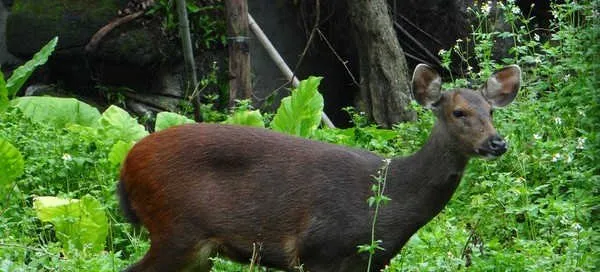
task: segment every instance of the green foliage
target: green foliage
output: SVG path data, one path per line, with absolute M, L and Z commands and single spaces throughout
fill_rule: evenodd
M 8 96 L 8 90 L 6 87 L 6 83 L 4 79 L 4 76 L 1 70 L 0 73 L 0 112 L 3 112 L 8 106 L 9 101 Z
M 148 133 L 143 126 L 138 123 L 136 119 L 132 117 L 124 110 L 116 106 L 112 105 L 102 114 L 96 125 L 99 135 L 115 140 L 121 140 L 126 142 L 139 140 L 148 135 Z
M 202 5 L 198 3 L 200 1 L 190 0 L 186 0 L 186 8 L 190 25 L 190 31 L 192 35 L 193 44 L 195 49 L 209 49 L 215 47 L 221 46 L 226 44 L 226 26 L 224 14 L 224 1 L 216 1 L 212 4 L 203 3 Z M 162 18 L 162 28 L 170 35 L 175 36 L 179 36 L 179 30 L 176 7 L 176 1 L 170 0 L 157 0 L 150 10 L 146 14 L 153 15 L 157 15 Z
M 86 249 L 95 252 L 101 251 L 104 247 L 106 238 L 108 234 L 108 227 L 107 218 L 102 206 L 96 199 L 86 194 L 81 200 L 52 197 L 47 196 L 43 197 L 36 197 L 33 203 L 37 216 L 42 222 L 51 222 L 55 229 L 57 238 L 62 244 L 64 248 L 68 251 L 72 246 L 80 250 Z
M 156 118 L 155 127 L 155 131 L 159 131 L 174 126 L 184 124 L 195 123 L 195 121 L 184 116 L 176 113 L 168 112 L 161 112 L 157 114 Z
M 50 125 L 60 128 L 65 127 L 71 124 L 76 124 L 86 126 L 92 126 L 101 117 L 99 111 L 95 108 L 87 104 L 72 98 L 46 97 L 19 97 L 11 101 L 11 106 L 18 108 L 22 111 L 25 116 L 33 121 Z
M 249 110 L 245 111 L 239 111 L 232 113 L 232 115 L 227 118 L 223 123 L 228 124 L 243 125 L 248 126 L 252 126 L 264 128 L 265 126 L 262 115 L 259 110 L 254 110 L 250 111 Z
M 126 142 L 121 140 L 118 140 L 112 147 L 108 155 L 108 159 L 112 164 L 116 166 L 121 165 L 128 153 L 135 143 L 135 141 Z
M 236 100 L 236 105 L 230 116 L 222 123 L 226 124 L 243 125 L 248 126 L 252 126 L 264 128 L 265 126 L 264 119 L 262 115 L 259 110 L 252 110 L 251 101 L 247 100 Z
M 321 121 L 321 116 L 324 104 L 322 95 L 318 91 L 318 87 L 322 78 L 312 76 L 307 79 L 300 82 L 298 88 L 292 91 L 291 95 L 282 100 L 276 114 L 271 123 L 271 127 L 273 130 L 302 137 L 310 137 L 318 127 Z
M 0 186 L 10 183 L 23 174 L 24 170 L 24 161 L 22 156 L 18 149 L 10 143 L 4 139 L 0 138 Z
M 49 42 L 38 52 L 34 55 L 32 59 L 16 69 L 6 83 L 6 87 L 8 92 L 8 97 L 12 98 L 23 85 L 37 67 L 42 65 L 46 63 L 49 57 L 54 50 L 58 41 L 58 37 L 55 37 Z

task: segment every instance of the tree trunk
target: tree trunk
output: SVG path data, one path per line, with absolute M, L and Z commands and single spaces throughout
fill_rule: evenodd
M 408 107 L 411 98 L 406 60 L 403 51 L 398 42 L 387 5 L 386 0 L 349 0 L 347 4 L 353 31 L 352 35 L 358 50 L 360 70 L 360 108 L 364 111 L 379 125 L 383 127 L 390 127 L 395 123 L 412 120 L 415 118 L 415 113 Z
M 248 29 L 249 25 L 248 16 L 248 8 L 246 0 L 225 0 L 228 27 L 229 59 L 230 89 L 230 93 L 229 105 L 234 106 L 235 99 L 249 99 L 252 95 L 252 89 L 250 77 L 250 61 L 248 37 Z

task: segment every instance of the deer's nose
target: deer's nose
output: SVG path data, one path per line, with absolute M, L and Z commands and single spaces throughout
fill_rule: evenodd
M 507 148 L 507 145 L 505 140 L 501 137 L 497 135 L 493 135 L 495 136 L 490 137 L 488 141 L 488 145 L 490 150 L 496 154 L 494 155 L 500 155 L 506 152 Z

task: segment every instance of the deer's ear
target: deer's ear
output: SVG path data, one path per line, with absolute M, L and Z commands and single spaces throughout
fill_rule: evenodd
M 495 107 L 502 107 L 507 105 L 513 101 L 517 94 L 521 83 L 521 70 L 519 66 L 515 65 L 510 65 L 492 74 L 483 87 L 481 91 L 484 97 Z
M 418 103 L 425 107 L 430 108 L 441 98 L 441 83 L 442 83 L 440 75 L 432 68 L 425 64 L 419 64 L 415 69 L 413 74 L 412 83 L 412 91 L 415 98 Z

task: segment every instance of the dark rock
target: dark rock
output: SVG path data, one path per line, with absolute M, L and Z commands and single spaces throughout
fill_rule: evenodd
M 96 31 L 110 21 L 117 13 L 124 0 L 100 0 L 96 1 L 68 0 L 61 1 L 51 0 L 15 0 L 7 24 L 7 44 L 9 52 L 20 57 L 30 57 L 55 36 L 59 36 L 59 42 L 56 50 L 69 50 L 85 46 Z

